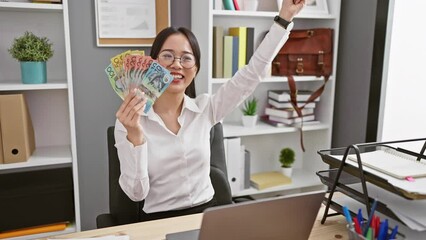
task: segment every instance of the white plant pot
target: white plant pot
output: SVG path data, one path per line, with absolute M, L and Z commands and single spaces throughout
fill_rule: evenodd
M 286 176 L 290 178 L 291 178 L 293 169 L 292 167 L 288 168 L 286 168 L 282 167 L 281 169 L 281 173 Z
M 258 117 L 257 115 L 251 116 L 243 115 L 242 118 L 242 123 L 244 127 L 252 127 L 256 126 L 257 121 Z

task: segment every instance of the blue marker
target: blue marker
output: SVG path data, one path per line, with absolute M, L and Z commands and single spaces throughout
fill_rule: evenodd
M 358 211 L 357 218 L 359 223 L 360 223 L 361 225 L 364 220 L 362 214 L 362 212 L 361 207 Z
M 396 225 L 392 231 L 389 237 L 390 240 L 396 239 L 396 237 L 398 230 L 398 225 Z
M 345 206 L 343 206 L 343 212 L 348 223 L 351 228 L 353 227 L 352 222 L 351 216 L 349 211 L 347 207 Z
M 380 223 L 380 225 L 379 232 L 377 236 L 377 240 L 381 240 L 385 239 L 383 237 L 384 233 L 383 235 L 384 229 L 384 221 Z
M 363 235 L 365 236 L 367 233 L 369 226 L 370 228 L 371 223 L 375 210 L 377 206 L 377 200 L 375 199 L 371 208 L 371 210 L 367 221 L 367 225 L 366 223 L 364 230 L 363 228 Z
M 388 239 L 388 219 L 385 219 L 384 223 L 383 238 L 381 239 L 386 240 Z

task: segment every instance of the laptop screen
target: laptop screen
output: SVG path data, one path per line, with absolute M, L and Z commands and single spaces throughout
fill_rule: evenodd
M 219 239 L 224 240 L 257 240 L 308 239 L 322 201 L 326 192 L 321 191 L 264 199 L 215 207 L 207 209 L 204 213 L 200 230 L 166 235 L 166 240 L 178 240 L 182 239 L 189 240 L 215 240 Z

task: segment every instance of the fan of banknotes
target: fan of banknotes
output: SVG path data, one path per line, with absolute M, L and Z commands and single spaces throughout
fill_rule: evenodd
M 160 65 L 157 61 L 153 60 L 150 56 L 145 56 L 144 51 L 132 50 L 128 50 L 111 58 L 111 64 L 108 65 L 105 70 L 113 90 L 117 93 L 119 97 L 123 99 L 126 97 L 130 90 L 137 88 L 142 92 L 144 92 L 147 99 L 147 102 L 144 111 L 146 113 L 148 112 L 156 100 L 165 90 L 174 79 L 168 70 Z

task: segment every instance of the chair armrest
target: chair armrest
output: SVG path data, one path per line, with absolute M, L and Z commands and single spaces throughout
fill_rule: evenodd
M 230 204 L 232 203 L 232 195 L 230 187 L 227 178 L 227 176 L 218 168 L 211 166 L 210 176 L 215 193 L 214 197 L 215 197 L 217 205 L 221 205 Z
M 101 228 L 109 227 L 118 225 L 116 218 L 112 215 L 114 214 L 107 213 L 105 214 L 101 214 L 97 216 L 96 221 L 97 227 L 98 229 Z

